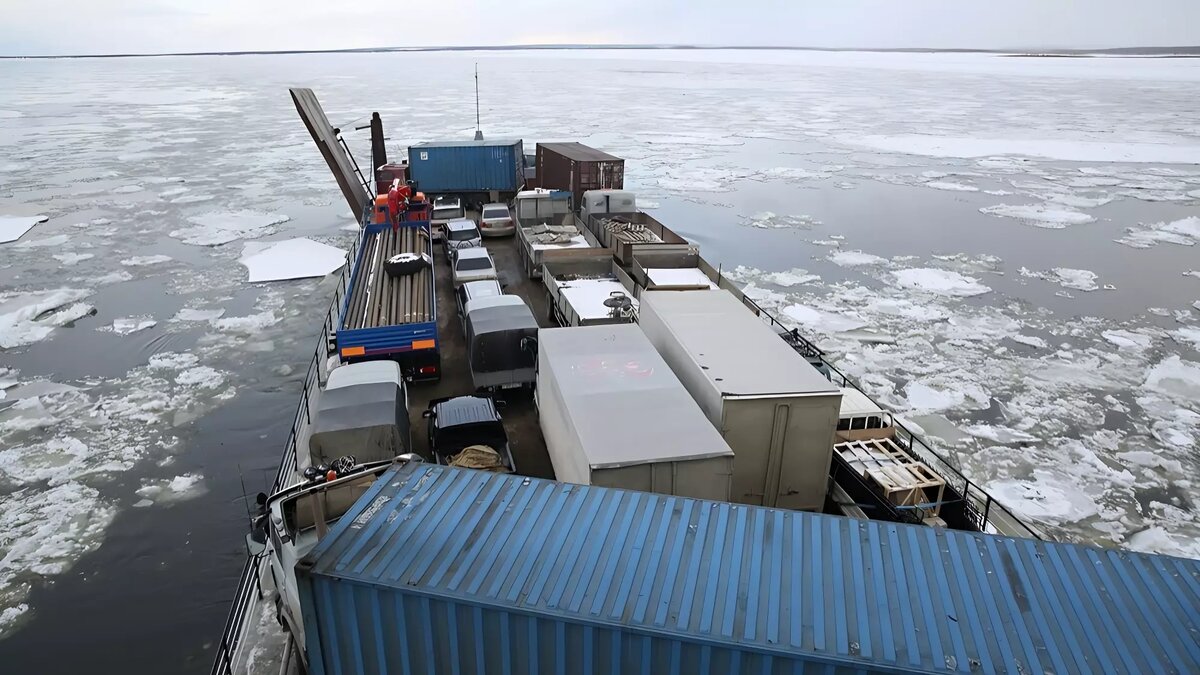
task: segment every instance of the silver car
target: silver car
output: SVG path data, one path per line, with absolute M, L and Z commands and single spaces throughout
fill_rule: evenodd
M 508 205 L 501 203 L 489 203 L 484 206 L 481 213 L 480 224 L 481 233 L 485 236 L 499 236 L 510 235 L 515 232 L 515 227 Z
M 441 240 L 444 227 L 447 222 L 451 220 L 465 218 L 465 210 L 461 198 L 453 196 L 439 196 L 434 199 L 431 217 L 431 236 L 435 241 Z
M 458 250 L 452 263 L 452 274 L 453 284 L 456 289 L 467 282 L 498 278 L 495 265 L 487 249 L 482 247 L 475 247 Z
M 480 232 L 474 221 L 465 218 L 448 221 L 444 228 L 443 245 L 446 261 L 450 264 L 458 250 L 483 246 Z

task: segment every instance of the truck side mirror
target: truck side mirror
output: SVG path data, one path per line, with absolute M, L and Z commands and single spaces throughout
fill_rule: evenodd
M 251 532 L 246 534 L 246 543 L 249 554 L 253 557 L 260 556 L 266 549 L 266 543 L 255 540 L 255 532 Z

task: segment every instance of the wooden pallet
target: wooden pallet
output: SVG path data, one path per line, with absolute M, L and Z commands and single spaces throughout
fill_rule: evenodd
M 944 496 L 945 481 L 922 462 L 915 460 L 901 449 L 892 439 L 869 439 L 837 443 L 834 449 L 851 468 L 869 481 L 892 504 L 898 506 L 916 506 L 933 502 L 933 506 L 922 510 L 922 518 L 938 517 Z M 930 494 L 936 495 L 931 501 Z

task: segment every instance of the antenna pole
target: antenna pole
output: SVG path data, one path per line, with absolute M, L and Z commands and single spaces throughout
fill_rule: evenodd
M 483 140 L 483 135 L 481 130 L 480 115 L 479 90 L 478 65 L 476 61 L 475 66 L 475 87 L 477 126 L 475 137 L 475 141 Z

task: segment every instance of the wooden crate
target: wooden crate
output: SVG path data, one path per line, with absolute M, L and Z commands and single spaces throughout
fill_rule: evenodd
M 937 517 L 940 512 L 940 504 L 944 498 L 945 482 L 925 464 L 915 460 L 901 449 L 891 438 L 850 441 L 836 444 L 835 451 L 857 472 L 872 483 L 875 488 L 893 505 L 907 507 L 933 502 L 933 507 L 921 510 L 921 518 Z M 931 492 L 937 496 L 930 500 Z

